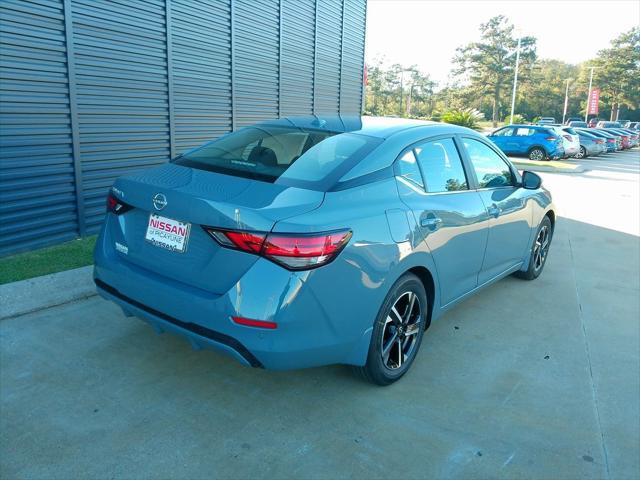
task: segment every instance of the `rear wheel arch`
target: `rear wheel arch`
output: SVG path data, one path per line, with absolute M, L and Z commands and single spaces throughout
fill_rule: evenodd
M 430 325 L 433 311 L 435 295 L 435 285 L 433 276 L 427 268 L 422 266 L 411 267 L 407 272 L 414 274 L 419 278 L 423 285 L 427 294 L 428 305 L 427 312 L 427 318 L 425 324 L 425 330 Z

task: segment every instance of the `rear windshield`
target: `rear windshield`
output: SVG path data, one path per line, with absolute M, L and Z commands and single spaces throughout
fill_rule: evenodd
M 258 125 L 244 128 L 190 151 L 174 159 L 175 164 L 203 170 L 303 188 L 322 189 L 335 177 L 339 177 L 375 148 L 380 143 L 380 139 L 352 133 L 340 133 L 291 127 Z

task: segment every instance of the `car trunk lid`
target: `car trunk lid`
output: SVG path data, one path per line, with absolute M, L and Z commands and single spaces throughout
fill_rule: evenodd
M 118 179 L 112 190 L 117 198 L 133 208 L 107 222 L 112 237 L 118 244 L 113 246 L 122 259 L 154 273 L 184 284 L 218 294 L 228 291 L 257 260 L 258 256 L 222 247 L 201 227 L 269 232 L 277 221 L 315 209 L 323 202 L 323 192 L 280 185 L 169 164 L 160 167 Z M 173 224 L 168 219 L 188 228 L 182 252 L 164 248 L 147 236 L 152 214 L 154 222 L 151 228 Z

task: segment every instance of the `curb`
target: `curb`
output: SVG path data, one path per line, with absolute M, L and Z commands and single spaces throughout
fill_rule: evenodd
M 544 172 L 564 174 L 572 174 L 583 173 L 589 170 L 577 164 L 575 168 L 570 169 L 564 168 L 560 168 L 552 166 L 545 166 L 533 165 L 511 161 L 519 170 L 526 170 L 536 172 Z
M 0 285 L 0 320 L 18 316 L 92 296 L 97 294 L 93 280 L 93 265 L 84 267 L 11 283 Z

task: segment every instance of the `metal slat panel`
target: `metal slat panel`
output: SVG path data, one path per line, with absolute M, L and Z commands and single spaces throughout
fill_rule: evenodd
M 283 0 L 282 32 L 281 89 L 280 107 L 282 116 L 293 115 L 308 115 L 313 113 L 314 32 L 315 12 L 315 0 Z
M 279 87 L 278 83 L 279 75 L 279 2 L 272 0 L 235 0 L 234 51 L 235 60 L 234 71 L 235 121 L 237 127 L 249 125 L 258 121 L 278 117 Z
M 339 114 L 340 69 L 341 58 L 342 2 L 338 0 L 323 0 L 318 2 L 317 18 L 316 61 L 315 86 L 315 113 L 326 114 Z
M 365 29 L 365 1 L 346 0 L 344 6 L 343 54 L 341 77 L 340 100 L 341 114 L 360 114 L 362 106 L 362 90 L 364 59 Z
M 72 0 L 73 38 L 80 156 L 82 168 L 83 190 L 82 194 L 87 233 L 93 233 L 99 229 L 104 214 L 103 201 L 109 187 L 118 176 L 150 166 L 166 162 L 170 157 L 169 138 L 169 106 L 164 2 L 131 1 L 118 3 L 102 1 Z
M 14 1 L 0 1 L 0 40 L 2 44 L 2 55 L 0 59 L 0 256 L 73 238 L 79 234 L 75 204 L 75 190 L 65 40 L 64 14 L 62 1 L 39 4 Z
M 170 8 L 171 19 L 173 100 L 175 127 L 175 140 L 176 152 L 179 153 L 213 139 L 231 130 L 231 9 L 230 0 L 209 0 L 201 2 L 194 2 L 190 0 L 172 0 Z
M 311 113 L 359 113 L 362 99 L 362 73 L 364 57 L 365 0 L 47 0 L 1 0 L 0 5 L 0 103 L 0 255 L 74 238 L 85 224 L 77 218 L 84 210 L 87 233 L 97 232 L 103 217 L 105 193 L 116 177 L 165 162 L 173 151 L 179 153 L 238 127 L 282 115 L 305 115 Z

